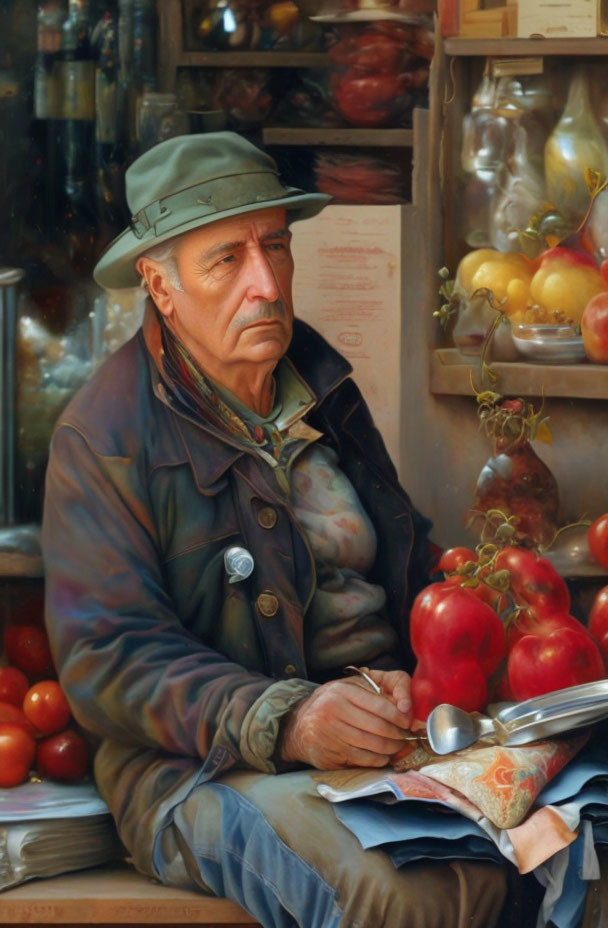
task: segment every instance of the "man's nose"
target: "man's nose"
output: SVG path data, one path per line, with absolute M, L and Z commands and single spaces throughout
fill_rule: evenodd
M 264 250 L 261 246 L 253 246 L 249 252 L 249 258 L 247 272 L 249 277 L 248 292 L 249 299 L 263 299 L 269 302 L 273 302 L 279 298 L 280 292 L 272 264 Z

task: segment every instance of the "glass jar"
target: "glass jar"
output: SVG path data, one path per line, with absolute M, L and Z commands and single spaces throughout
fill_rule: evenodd
M 162 141 L 179 135 L 188 134 L 189 130 L 188 115 L 178 107 L 176 95 L 171 93 L 164 93 L 151 92 L 142 94 L 137 123 L 137 137 L 139 153 L 142 153 Z
M 361 128 L 400 127 L 411 126 L 413 107 L 424 105 L 428 86 L 429 64 L 432 50 L 428 43 L 428 34 L 422 27 L 388 20 L 340 24 L 335 29 L 337 41 L 329 49 L 328 53 L 332 63 L 329 86 L 331 102 L 337 114 L 348 124 Z

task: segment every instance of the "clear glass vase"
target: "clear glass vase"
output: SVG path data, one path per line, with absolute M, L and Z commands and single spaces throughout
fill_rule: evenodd
M 608 171 L 608 149 L 591 106 L 588 79 L 583 70 L 577 70 L 571 80 L 567 100 L 560 119 L 548 139 L 545 148 L 545 175 L 548 198 L 565 218 L 575 227 L 582 221 L 590 204 L 590 194 L 585 177 L 587 171 L 594 171 L 604 176 Z

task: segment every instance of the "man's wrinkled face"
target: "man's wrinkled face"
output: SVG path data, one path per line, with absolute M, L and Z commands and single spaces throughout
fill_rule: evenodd
M 223 375 L 234 365 L 277 362 L 285 352 L 291 339 L 293 318 L 292 293 L 293 263 L 285 209 L 270 208 L 218 221 L 182 235 L 176 246 L 176 259 L 183 290 L 170 288 L 172 311 L 165 314 L 168 323 L 206 372 L 223 384 L 231 381 Z

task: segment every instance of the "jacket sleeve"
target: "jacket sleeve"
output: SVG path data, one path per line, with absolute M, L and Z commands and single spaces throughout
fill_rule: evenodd
M 165 587 L 154 524 L 147 496 L 147 485 L 132 459 L 97 454 L 79 429 L 64 423 L 54 433 L 46 481 L 43 526 L 43 550 L 46 579 L 46 621 L 55 662 L 76 720 L 88 731 L 100 737 L 205 759 L 216 746 L 224 748 L 233 763 L 273 771 L 271 759 L 281 716 L 311 691 L 312 684 L 300 680 L 276 681 L 238 665 L 188 632 L 179 621 Z

